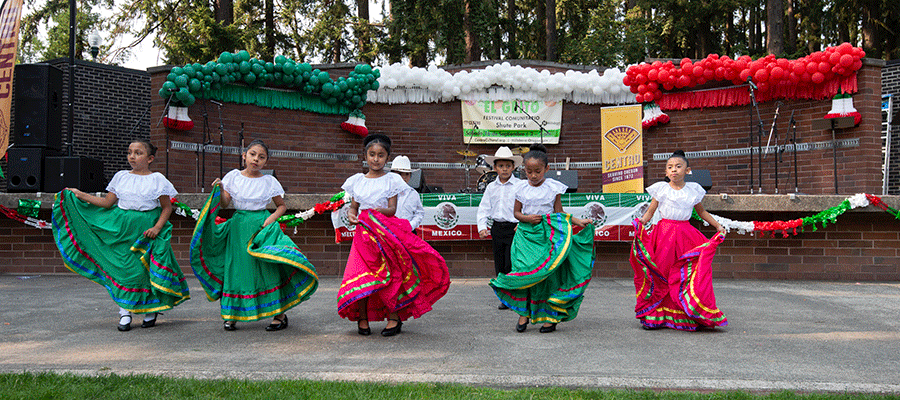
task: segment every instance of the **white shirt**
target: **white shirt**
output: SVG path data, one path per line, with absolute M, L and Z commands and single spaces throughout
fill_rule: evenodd
M 350 194 L 353 199 L 360 204 L 360 211 L 367 209 L 384 208 L 388 207 L 388 199 L 399 194 L 410 187 L 398 174 L 391 173 L 387 173 L 377 178 L 366 178 L 363 173 L 357 173 L 346 180 L 342 187 L 343 190 Z
M 668 182 L 657 182 L 646 189 L 651 196 L 658 201 L 659 205 L 657 209 L 661 218 L 670 220 L 685 221 L 691 218 L 693 207 L 701 202 L 706 192 L 697 182 L 686 182 L 684 187 L 679 190 L 672 188 Z
M 545 215 L 554 212 L 555 197 L 559 194 L 565 193 L 568 188 L 565 184 L 551 178 L 545 178 L 541 185 L 536 187 L 531 185 L 527 180 L 522 180 L 515 185 L 515 199 L 522 203 L 522 208 L 521 212 L 526 215 Z
M 488 218 L 494 221 L 518 222 L 514 216 L 515 184 L 521 180 L 511 175 L 506 183 L 500 183 L 499 178 L 488 184 L 482 196 L 477 212 L 477 228 L 479 232 L 488 228 L 487 227 Z
M 424 215 L 424 208 L 418 192 L 414 189 L 410 187 L 409 189 L 404 191 L 398 195 L 397 206 L 395 216 L 409 221 L 412 229 L 416 229 L 420 224 Z
M 235 169 L 226 174 L 222 181 L 222 188 L 231 195 L 233 207 L 238 210 L 247 210 L 252 211 L 265 209 L 274 196 L 283 196 L 285 192 L 279 181 L 274 176 L 268 175 L 264 175 L 254 178 L 243 176 L 239 170 Z
M 155 172 L 148 175 L 140 175 L 134 174 L 127 170 L 123 170 L 116 173 L 106 188 L 107 191 L 116 195 L 117 199 L 117 206 L 122 209 L 129 210 L 147 211 L 160 207 L 159 197 L 165 195 L 171 198 L 177 196 L 177 192 L 174 187 L 162 174 Z

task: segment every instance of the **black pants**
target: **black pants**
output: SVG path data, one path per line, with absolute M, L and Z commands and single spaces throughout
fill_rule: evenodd
M 494 256 L 495 273 L 499 275 L 501 273 L 507 274 L 511 272 L 511 258 L 510 253 L 517 223 L 512 222 L 494 221 L 491 228 L 491 232 Z

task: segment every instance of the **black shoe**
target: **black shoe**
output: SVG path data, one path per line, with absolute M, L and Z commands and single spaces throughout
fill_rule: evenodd
M 386 337 L 391 336 L 393 336 L 399 333 L 401 333 L 402 323 L 401 321 L 392 319 L 389 319 L 389 321 L 397 321 L 397 325 L 395 327 L 391 328 L 386 328 L 381 331 L 381 335 Z
M 223 329 L 227 331 L 233 331 L 237 330 L 236 325 L 236 321 L 224 321 L 223 325 Z
M 275 319 L 279 323 L 272 323 L 265 328 L 266 331 L 276 331 L 284 329 L 288 327 L 288 318 L 286 315 L 282 314 L 283 319 Z
M 556 329 L 557 323 L 554 323 L 549 326 L 542 326 L 539 330 L 540 333 L 547 333 L 554 332 Z
M 365 321 L 368 323 L 368 320 L 362 319 L 358 321 L 358 334 L 360 335 L 367 336 L 371 335 L 371 331 L 370 327 L 362 328 L 359 325 L 360 322 Z
M 132 319 L 131 315 L 123 315 L 125 316 L 120 316 L 120 322 L 118 325 L 117 329 L 123 332 L 132 330 L 131 329 L 131 325 Z M 128 317 L 128 322 L 124 324 L 122 322 L 122 318 L 125 318 L 123 317 Z
M 506 304 L 502 303 L 498 306 L 499 311 L 500 310 L 504 310 L 509 309 L 509 308 Z
M 658 330 L 662 328 L 664 326 L 650 326 L 642 324 L 642 326 L 641 324 L 642 329 L 650 331 L 651 330 Z
M 520 324 L 517 323 L 516 327 L 516 331 L 520 333 L 525 332 L 527 328 L 528 322 L 529 321 L 524 322 L 526 323 Z
M 154 327 L 156 324 L 158 315 L 162 314 L 160 313 L 152 313 L 154 314 L 152 319 L 150 320 L 146 320 L 146 319 L 142 321 L 141 328 L 147 328 Z

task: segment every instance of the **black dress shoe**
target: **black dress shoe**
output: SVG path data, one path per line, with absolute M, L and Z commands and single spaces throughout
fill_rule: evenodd
M 389 321 L 397 321 L 397 325 L 392 328 L 386 328 L 381 331 L 381 335 L 386 337 L 393 336 L 399 333 L 401 333 L 402 323 L 401 321 L 397 320 L 389 319 Z
M 498 306 L 499 311 L 500 310 L 504 310 L 509 309 L 509 308 L 506 304 L 502 303 Z
M 162 313 L 154 313 L 154 317 L 150 320 L 146 320 L 146 319 L 142 321 L 141 328 L 147 328 L 154 327 L 156 324 L 158 315 Z
M 547 333 L 554 332 L 556 329 L 557 323 L 554 323 L 549 326 L 542 326 L 539 330 L 540 333 Z
M 526 320 L 526 322 L 522 324 L 518 324 L 518 322 L 516 326 L 516 331 L 520 333 L 525 332 L 527 328 L 528 322 Z
M 364 321 L 368 322 L 368 320 L 358 320 L 358 334 L 360 335 L 367 336 L 371 335 L 371 331 L 370 327 L 363 328 L 359 326 L 360 322 Z
M 123 331 L 123 332 L 132 330 L 131 329 L 132 316 L 128 315 L 128 322 L 123 324 L 122 322 L 122 318 L 127 316 L 120 316 L 120 322 L 117 327 L 118 331 Z
M 236 325 L 236 321 L 224 321 L 223 325 L 223 329 L 227 331 L 233 331 L 237 330 Z
M 282 314 L 282 319 L 278 320 L 277 318 L 278 323 L 272 323 L 265 328 L 266 331 L 276 331 L 284 329 L 288 327 L 288 318 L 287 316 Z

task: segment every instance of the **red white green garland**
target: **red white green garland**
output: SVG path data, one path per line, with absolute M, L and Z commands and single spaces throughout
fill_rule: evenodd
M 892 215 L 896 219 L 900 219 L 900 211 L 885 204 L 880 197 L 869 194 L 860 193 L 846 199 L 837 206 L 829 208 L 809 217 L 786 221 L 736 221 L 713 214 L 713 218 L 726 229 L 726 233 L 732 231 L 743 234 L 758 232 L 764 237 L 769 234 L 773 238 L 779 231 L 785 239 L 790 234 L 796 235 L 799 228 L 801 232 L 807 227 L 811 227 L 812 231 L 816 231 L 818 225 L 825 227 L 829 222 L 835 224 L 838 216 L 849 210 L 870 205 L 878 207 Z M 693 218 L 700 220 L 699 216 L 694 212 Z M 708 225 L 705 221 L 703 225 Z

